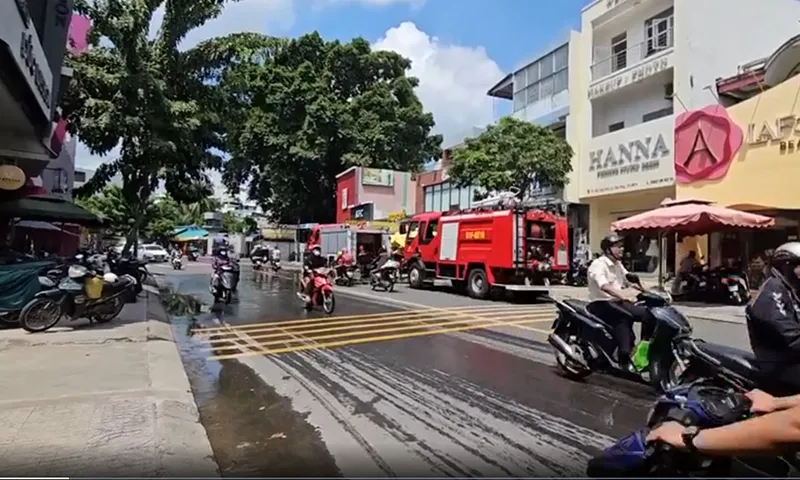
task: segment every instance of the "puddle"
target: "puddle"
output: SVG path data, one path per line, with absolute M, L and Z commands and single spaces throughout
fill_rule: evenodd
M 273 388 L 262 381 L 253 370 L 235 360 L 216 361 L 208 360 L 207 344 L 195 337 L 204 328 L 219 326 L 212 313 L 206 313 L 209 307 L 192 296 L 168 291 L 163 297 L 167 311 L 171 313 L 174 336 L 199 410 L 201 421 L 206 430 L 222 476 L 300 477 L 339 477 L 341 473 L 316 429 L 306 421 L 305 416 L 293 410 L 290 400 L 277 394 Z

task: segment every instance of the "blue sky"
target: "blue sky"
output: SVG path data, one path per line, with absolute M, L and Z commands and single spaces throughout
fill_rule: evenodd
M 488 98 L 486 91 L 521 62 L 553 48 L 566 39 L 569 30 L 578 28 L 581 9 L 589 0 L 241 0 L 229 5 L 221 16 L 191 33 L 183 43 L 187 47 L 204 39 L 240 31 L 256 31 L 278 36 L 296 36 L 316 30 L 325 38 L 346 41 L 359 35 L 372 42 L 374 48 L 397 51 L 412 60 L 411 74 L 421 79 L 418 94 L 426 109 L 434 114 L 438 132 L 445 136 L 445 147 L 459 141 L 476 127 L 485 126 L 510 108 L 509 101 Z M 79 144 L 76 161 L 79 167 L 93 168 L 117 154 L 113 151 L 105 158 L 94 156 Z M 161 13 L 157 11 L 150 31 L 155 31 L 160 23 Z

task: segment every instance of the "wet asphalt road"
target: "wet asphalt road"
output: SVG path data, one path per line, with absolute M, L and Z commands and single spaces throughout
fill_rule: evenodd
M 293 282 L 275 279 L 258 284 L 244 271 L 238 295 L 232 304 L 194 319 L 176 318 L 176 333 L 203 420 L 223 475 L 263 475 L 496 476 L 583 475 L 586 460 L 620 436 L 641 425 L 654 395 L 647 386 L 598 374 L 581 383 L 562 378 L 553 366 L 549 347 L 539 343 L 507 342 L 485 326 L 502 324 L 504 328 L 548 328 L 553 316 L 536 306 L 488 305 L 430 312 L 398 309 L 339 294 L 334 315 L 328 318 L 320 312 L 305 312 L 294 294 Z M 177 273 L 163 269 L 163 280 L 180 293 L 191 294 L 210 304 L 207 273 L 199 266 Z

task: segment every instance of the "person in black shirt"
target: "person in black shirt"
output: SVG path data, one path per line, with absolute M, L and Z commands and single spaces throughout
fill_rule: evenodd
M 310 249 L 310 254 L 305 256 L 303 266 L 303 275 L 301 281 L 301 292 L 304 297 L 304 301 L 309 302 L 312 294 L 313 294 L 313 270 L 327 266 L 327 261 L 322 255 L 321 247 L 318 245 L 312 245 Z

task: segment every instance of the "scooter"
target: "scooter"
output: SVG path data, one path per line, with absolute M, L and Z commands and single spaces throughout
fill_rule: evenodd
M 232 298 L 232 294 L 236 289 L 238 281 L 237 275 L 234 267 L 231 263 L 219 266 L 217 271 L 212 274 L 210 285 L 210 291 L 214 298 L 214 303 L 222 302 L 226 304 L 230 303 Z
M 280 271 L 281 269 L 281 264 L 280 260 L 274 259 L 270 261 L 270 265 L 273 272 L 276 273 Z
M 182 258 L 178 256 L 174 256 L 171 260 L 171 263 L 174 270 L 181 270 L 183 265 L 182 260 Z
M 745 305 L 750 299 L 750 290 L 746 275 L 741 271 L 727 267 L 717 267 L 709 268 L 706 264 L 696 267 L 682 279 L 679 289 L 689 299 L 707 302 L 712 301 L 735 305 Z
M 614 334 L 614 326 L 621 316 L 630 316 L 624 309 L 616 309 L 615 318 L 607 318 L 609 306 L 614 307 L 617 303 L 612 301 L 590 302 L 567 299 L 562 301 L 555 301 L 559 313 L 552 326 L 553 331 L 548 337 L 548 341 L 555 349 L 556 360 L 559 367 L 566 376 L 575 379 L 582 379 L 597 371 L 613 372 L 630 376 L 631 372 L 620 367 L 617 352 L 618 343 Z M 673 364 L 673 340 L 678 336 L 691 335 L 692 329 L 686 317 L 671 305 L 669 293 L 643 290 L 637 297 L 637 303 L 646 307 L 656 323 L 652 338 L 648 343 L 641 343 L 637 348 L 633 363 L 639 380 L 647 381 L 663 392 L 673 387 L 664 369 Z M 638 276 L 628 273 L 627 280 L 632 283 L 641 285 Z
M 339 265 L 333 268 L 336 273 L 334 280 L 335 285 L 351 287 L 355 284 L 355 275 L 359 267 L 352 265 Z
M 376 290 L 381 287 L 386 292 L 393 291 L 395 283 L 397 279 L 397 274 L 400 263 L 395 260 L 389 259 L 382 265 L 378 271 L 371 274 L 370 277 L 370 283 L 372 290 Z
M 326 314 L 332 314 L 335 307 L 335 299 L 333 291 L 333 286 L 330 277 L 328 268 L 318 268 L 313 271 L 311 281 L 315 283 L 310 298 L 307 298 L 302 292 L 298 292 L 298 296 L 304 303 L 304 308 L 310 310 L 317 306 L 321 306 Z
M 577 258 L 573 260 L 569 273 L 568 271 L 568 284 L 573 286 L 584 287 L 588 285 L 588 264 L 580 259 Z
M 672 420 L 688 427 L 695 427 L 701 429 L 718 427 L 731 424 L 751 417 L 750 409 L 752 404 L 744 394 L 710 384 L 702 379 L 665 393 L 656 400 L 648 415 L 646 426 L 623 437 L 588 462 L 586 474 L 589 478 L 662 477 L 707 477 L 740 478 L 766 477 L 777 478 L 797 476 L 798 470 L 791 462 L 789 457 L 740 457 L 704 456 L 696 452 L 675 449 L 663 444 L 646 442 L 650 430 Z

